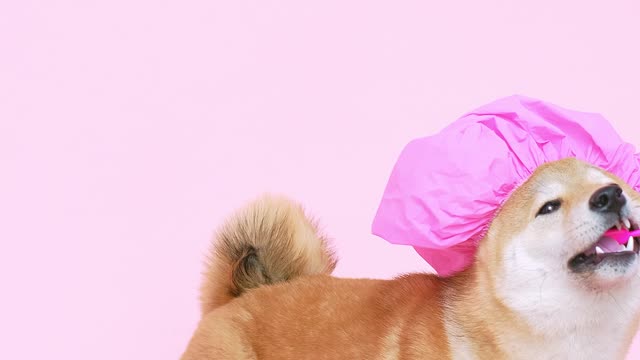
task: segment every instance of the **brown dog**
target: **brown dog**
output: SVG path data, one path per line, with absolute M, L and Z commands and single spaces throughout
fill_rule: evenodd
M 404 276 L 394 280 L 340 279 L 329 276 L 336 262 L 324 239 L 298 206 L 279 198 L 265 198 L 253 204 L 228 222 L 218 234 L 202 290 L 202 320 L 183 356 L 183 360 L 227 359 L 620 359 L 624 357 L 637 328 L 640 311 L 639 243 L 637 238 L 630 238 L 626 246 L 613 246 L 603 238 L 604 232 L 615 226 L 636 229 L 640 221 L 640 195 L 615 176 L 574 159 L 567 159 L 541 166 L 528 181 L 518 188 L 499 211 L 480 245 L 474 265 L 463 273 L 447 278 L 424 274 Z

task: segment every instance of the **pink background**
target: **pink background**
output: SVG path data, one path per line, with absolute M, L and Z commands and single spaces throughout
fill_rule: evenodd
M 567 107 L 604 113 L 627 139 L 639 145 L 637 107 L 640 91 L 640 3 L 636 1 L 529 1 L 528 5 L 506 1 L 461 2 L 431 1 L 124 1 L 23 0 L 0 2 L 0 315 L 0 359 L 175 359 L 181 354 L 198 320 L 197 289 L 203 256 L 214 228 L 229 212 L 265 190 L 286 193 L 309 206 L 333 237 L 341 259 L 337 275 L 383 277 L 428 267 L 410 249 L 391 246 L 369 234 L 370 223 L 395 158 L 408 140 L 436 131 L 461 114 L 498 97 L 515 93 L 542 98 Z

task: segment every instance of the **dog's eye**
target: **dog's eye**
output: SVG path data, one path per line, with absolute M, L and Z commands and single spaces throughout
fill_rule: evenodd
M 561 205 L 561 201 L 559 200 L 554 200 L 552 201 L 546 202 L 539 210 L 536 216 L 540 215 L 544 215 L 552 213 L 559 209 Z

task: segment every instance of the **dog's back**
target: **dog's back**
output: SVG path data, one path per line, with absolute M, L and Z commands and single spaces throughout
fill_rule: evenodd
M 324 236 L 320 235 L 314 223 L 305 216 L 301 207 L 283 198 L 266 197 L 255 202 L 231 218 L 217 234 L 209 260 L 201 295 L 203 317 L 184 355 L 182 360 L 222 359 L 348 359 L 379 358 L 386 359 L 447 357 L 448 347 L 443 328 L 443 315 L 440 307 L 432 305 L 440 302 L 442 282 L 437 277 L 420 274 L 407 276 L 396 280 L 340 279 L 328 276 L 337 264 Z

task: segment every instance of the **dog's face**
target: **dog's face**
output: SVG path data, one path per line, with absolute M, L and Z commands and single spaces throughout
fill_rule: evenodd
M 600 169 L 574 159 L 567 159 L 540 167 L 526 183 L 512 195 L 499 216 L 501 222 L 496 230 L 502 232 L 499 237 L 509 248 L 518 248 L 518 255 L 526 255 L 540 267 L 548 271 L 558 272 L 575 282 L 593 290 L 605 289 L 616 286 L 621 286 L 638 272 L 638 251 L 640 247 L 637 239 L 629 238 L 627 244 L 621 245 L 612 239 L 603 236 L 606 231 L 613 228 L 628 228 L 636 230 L 640 221 L 638 194 L 618 178 Z M 519 219 L 515 223 L 509 219 Z
M 640 196 L 620 179 L 600 169 L 574 159 L 566 159 L 542 166 L 522 185 L 509 198 L 494 220 L 479 252 L 479 262 L 488 269 L 499 297 L 511 306 L 535 316 L 555 317 L 558 322 L 563 322 L 561 311 L 572 307 L 577 310 L 592 311 L 600 300 L 613 298 L 622 306 L 630 305 L 637 310 L 638 296 L 633 289 L 640 288 L 638 238 L 630 238 L 624 246 L 602 235 L 611 228 L 624 228 L 637 229 L 640 222 Z

